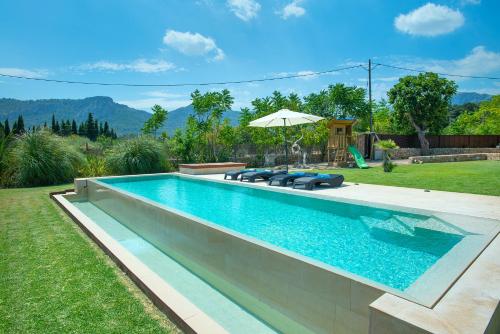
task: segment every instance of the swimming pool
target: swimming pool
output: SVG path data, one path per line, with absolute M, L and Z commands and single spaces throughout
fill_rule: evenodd
M 159 174 L 75 180 L 76 196 L 72 197 L 76 207 L 93 207 L 125 227 L 219 291 L 246 311 L 278 331 L 290 333 L 323 332 L 367 333 L 370 316 L 370 304 L 387 292 L 431 308 L 498 232 L 497 223 L 478 218 L 348 200 L 309 192 L 174 174 Z
M 464 237 L 460 230 L 433 217 L 332 201 L 217 183 L 171 176 L 153 179 L 105 179 L 101 181 L 119 189 L 148 199 L 166 206 L 203 219 L 221 226 L 296 253 L 375 281 L 399 290 L 404 291 Z M 436 224 L 444 226 L 449 233 L 431 229 L 426 226 Z

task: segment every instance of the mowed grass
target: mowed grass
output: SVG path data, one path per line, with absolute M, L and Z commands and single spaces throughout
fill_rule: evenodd
M 500 161 L 473 161 L 469 162 L 437 163 L 422 164 L 402 165 L 397 166 L 391 173 L 385 173 L 381 167 L 375 167 L 367 169 L 349 168 L 316 171 L 323 173 L 332 173 L 343 174 L 347 182 L 363 183 L 394 186 L 457 192 L 490 195 L 500 196 Z
M 170 333 L 179 331 L 168 320 L 113 263 L 54 203 L 47 194 L 58 189 L 65 189 L 70 186 L 21 189 L 0 189 L 0 333 Z

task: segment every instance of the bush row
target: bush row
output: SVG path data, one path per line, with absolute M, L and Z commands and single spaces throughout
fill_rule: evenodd
M 24 134 L 13 138 L 0 138 L 0 144 L 3 148 L 0 152 L 0 182 L 3 187 L 20 187 L 41 186 L 59 184 L 70 182 L 76 177 L 92 177 L 96 176 L 151 173 L 162 172 L 170 169 L 167 163 L 164 145 L 159 141 L 147 136 L 142 136 L 116 142 L 105 140 L 95 143 L 89 143 L 78 138 L 63 138 L 43 130 Z

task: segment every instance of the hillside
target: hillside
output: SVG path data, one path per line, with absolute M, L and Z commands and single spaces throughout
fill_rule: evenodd
M 148 112 L 141 110 L 131 108 L 125 105 L 114 102 L 110 97 L 101 97 L 99 96 L 82 99 L 69 99 L 21 100 L 6 98 L 0 98 L 0 120 L 3 122 L 7 117 L 11 125 L 20 113 L 23 115 L 26 127 L 40 125 L 46 122 L 50 125 L 51 119 L 53 113 L 58 120 L 74 119 L 79 123 L 86 120 L 88 113 L 92 112 L 97 119 L 102 122 L 107 121 L 110 125 L 119 135 L 134 134 L 139 133 L 143 123 L 151 116 Z M 174 133 L 175 129 L 180 128 L 184 126 L 188 116 L 194 112 L 192 106 L 187 106 L 169 112 L 167 121 L 164 127 L 160 131 L 166 131 L 170 134 Z M 229 111 L 226 115 L 234 125 L 237 123 L 238 115 L 238 111 Z
M 92 112 L 99 121 L 107 121 L 110 125 L 119 135 L 138 134 L 143 124 L 151 116 L 147 111 L 135 109 L 115 102 L 109 97 L 97 96 L 81 99 L 55 99 L 33 100 L 20 100 L 8 98 L 0 98 L 0 122 L 8 118 L 11 125 L 19 114 L 23 115 L 26 127 L 40 125 L 47 121 L 49 125 L 53 113 L 58 120 L 74 119 L 79 123 L 86 120 L 88 113 Z M 173 134 L 177 128 L 183 128 L 189 115 L 194 113 L 193 107 L 190 105 L 169 111 L 166 125 L 159 131 L 165 131 L 169 134 Z M 458 105 L 470 102 L 479 102 L 490 99 L 492 95 L 470 92 L 459 92 L 452 98 L 452 104 Z M 225 115 L 233 125 L 238 123 L 239 111 L 229 111 Z
M 458 92 L 452 99 L 452 104 L 455 105 L 461 105 L 467 103 L 478 103 L 486 100 L 490 100 L 492 96 L 492 95 L 487 94 L 483 94 L 472 92 Z

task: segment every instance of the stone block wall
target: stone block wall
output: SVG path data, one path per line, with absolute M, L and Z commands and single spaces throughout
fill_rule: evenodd
M 473 154 L 482 153 L 495 154 L 500 155 L 500 148 L 434 148 L 430 150 L 430 156 L 439 155 L 445 155 L 468 154 Z M 401 148 L 393 151 L 393 159 L 406 159 L 410 157 L 419 156 L 421 155 L 421 149 L 417 148 Z M 492 155 L 492 159 L 494 159 L 494 155 Z

